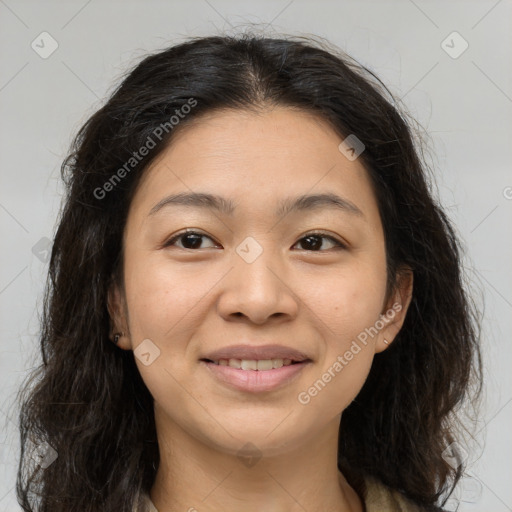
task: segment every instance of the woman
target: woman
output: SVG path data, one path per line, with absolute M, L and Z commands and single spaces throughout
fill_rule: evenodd
M 25 385 L 20 419 L 22 450 L 17 485 L 18 499 L 24 510 L 93 511 L 357 511 L 439 510 L 464 472 L 456 451 L 454 412 L 475 382 L 477 397 L 481 381 L 478 324 L 462 282 L 459 242 L 449 221 L 429 191 L 428 178 L 404 116 L 384 96 L 389 93 L 374 76 L 345 55 L 307 39 L 244 36 L 196 38 L 146 57 L 125 79 L 105 105 L 84 124 L 62 169 L 68 192 L 52 249 L 41 339 L 43 365 Z

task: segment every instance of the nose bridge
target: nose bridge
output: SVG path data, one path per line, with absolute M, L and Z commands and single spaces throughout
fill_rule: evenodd
M 226 315 L 242 313 L 254 321 L 262 322 L 268 317 L 277 313 L 292 315 L 296 313 L 297 305 L 294 296 L 286 282 L 283 270 L 283 266 L 278 255 L 279 251 L 273 248 L 272 237 L 257 240 L 253 237 L 247 237 L 236 247 L 233 257 L 233 268 L 220 302 L 221 314 Z
M 265 293 L 268 299 L 270 298 L 268 294 L 278 292 L 282 285 L 276 275 L 281 267 L 281 263 L 278 257 L 278 253 L 273 246 L 273 237 L 257 238 L 248 235 L 236 248 L 236 254 L 234 263 L 238 279 L 238 284 L 248 288 L 246 292 L 257 297 L 258 293 Z

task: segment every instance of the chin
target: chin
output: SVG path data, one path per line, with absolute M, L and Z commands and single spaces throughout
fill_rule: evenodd
M 287 423 L 282 421 L 286 414 L 280 417 L 278 421 L 272 422 L 267 421 L 260 426 L 254 422 L 240 423 L 234 428 L 228 429 L 229 434 L 222 430 L 222 435 L 211 437 L 212 431 L 205 432 L 206 442 L 217 450 L 233 456 L 242 457 L 269 457 L 278 456 L 288 452 L 294 449 L 299 449 L 304 443 L 307 437 L 307 433 L 297 431 L 297 426 L 296 422 Z M 293 431 L 290 431 L 290 426 L 293 426 Z M 269 425 L 274 425 L 270 429 Z

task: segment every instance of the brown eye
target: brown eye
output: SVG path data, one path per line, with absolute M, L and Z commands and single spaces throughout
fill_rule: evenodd
M 211 238 L 199 232 L 191 231 L 186 231 L 174 236 L 163 245 L 163 247 L 167 247 L 175 245 L 177 241 L 181 241 L 181 246 L 178 245 L 179 248 L 192 250 L 200 248 L 203 237 L 204 238 L 211 240 Z
M 325 250 L 319 250 L 322 246 L 324 240 L 328 240 L 330 242 L 334 244 L 334 248 L 341 248 L 346 249 L 346 245 L 342 243 L 333 237 L 320 233 L 312 233 L 305 236 L 299 240 L 296 245 L 301 244 L 305 250 L 316 252 L 325 252 Z

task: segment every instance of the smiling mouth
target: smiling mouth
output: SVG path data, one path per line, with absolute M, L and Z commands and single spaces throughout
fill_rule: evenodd
M 201 359 L 202 361 L 220 366 L 228 366 L 236 369 L 254 371 L 267 371 L 280 368 L 284 366 L 288 366 L 308 362 L 311 360 L 295 361 L 288 359 L 275 359 L 257 360 L 223 359 L 215 360 L 205 359 Z
M 229 388 L 248 393 L 272 392 L 281 389 L 295 381 L 312 362 L 309 358 L 295 361 L 288 359 L 224 359 L 214 360 L 205 357 L 199 361 L 217 382 Z

